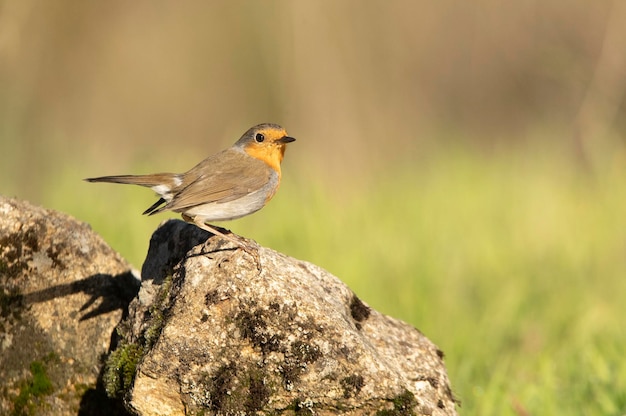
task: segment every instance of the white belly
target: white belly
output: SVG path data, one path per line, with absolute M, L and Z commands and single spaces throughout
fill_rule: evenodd
M 226 202 L 213 202 L 204 204 L 185 210 L 184 213 L 192 217 L 198 217 L 202 218 L 204 222 L 233 220 L 253 213 L 264 207 L 268 199 L 268 191 L 266 188 L 270 189 L 275 187 L 275 181 L 270 181 L 266 186 L 241 198 Z

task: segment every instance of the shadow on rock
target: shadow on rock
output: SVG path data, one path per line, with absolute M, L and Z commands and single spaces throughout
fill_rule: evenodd
M 25 306 L 36 303 L 46 302 L 53 299 L 79 293 L 83 293 L 91 296 L 78 311 L 83 313 L 79 320 L 84 321 L 117 310 L 122 310 L 122 317 L 126 318 L 129 302 L 139 293 L 140 283 L 130 271 L 114 276 L 103 274 L 96 274 L 83 279 L 68 283 L 53 286 L 27 294 L 23 295 L 21 301 Z M 100 303 L 93 307 L 100 298 Z

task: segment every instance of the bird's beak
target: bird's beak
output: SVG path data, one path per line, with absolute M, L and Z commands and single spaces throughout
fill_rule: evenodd
M 295 138 L 287 136 L 285 136 L 276 141 L 279 143 L 284 144 L 285 144 L 293 142 L 296 140 Z

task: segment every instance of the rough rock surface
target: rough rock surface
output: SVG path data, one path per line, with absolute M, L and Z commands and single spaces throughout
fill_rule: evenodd
M 114 331 L 130 301 L 137 294 L 139 282 L 130 272 L 131 267 L 85 224 L 57 212 L 34 206 L 26 202 L 0 196 L 0 415 L 47 414 L 51 415 L 112 414 L 117 411 L 98 387 L 98 380 L 104 355 L 108 352 Z
M 128 318 L 117 327 L 121 338 L 117 348 L 108 359 L 103 381 L 109 393 L 123 399 L 127 407 L 140 415 L 221 414 L 225 415 L 280 414 L 456 415 L 456 409 L 440 350 L 421 333 L 410 325 L 372 310 L 338 279 L 316 266 L 259 246 L 260 266 L 250 254 L 215 236 L 207 240 L 208 234 L 194 226 L 172 219 L 155 232 L 142 274 L 142 287 L 137 298 L 131 303 Z

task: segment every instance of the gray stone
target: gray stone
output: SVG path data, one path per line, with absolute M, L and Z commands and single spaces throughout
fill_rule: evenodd
M 12 199 L 0 198 L 0 414 L 103 415 L 133 413 L 141 415 L 207 414 L 236 415 L 269 414 L 302 414 L 453 415 L 457 413 L 440 351 L 425 336 L 408 324 L 378 313 L 354 295 L 340 280 L 316 266 L 258 246 L 258 258 L 183 221 L 167 221 L 153 234 L 148 255 L 142 269 L 141 291 L 129 265 L 86 225 L 65 215 Z
M 456 415 L 456 409 L 440 350 L 421 333 L 410 325 L 373 310 L 338 279 L 315 265 L 294 259 L 269 249 L 258 246 L 260 266 L 253 256 L 217 237 L 206 238 L 210 235 L 194 226 L 172 219 L 155 232 L 142 274 L 142 287 L 138 296 L 130 305 L 129 316 L 118 328 L 120 343 L 108 360 L 104 380 L 108 393 L 123 399 L 127 407 L 139 415 L 221 414 L 226 415 L 275 414 L 358 415 Z
M 85 224 L 60 213 L 34 206 L 26 202 L 0 196 L 0 387 L 0 414 L 38 414 L 49 415 L 110 414 L 118 410 L 97 387 L 104 356 L 109 350 L 114 331 L 130 301 L 138 291 L 139 281 L 132 275 L 130 266 Z

